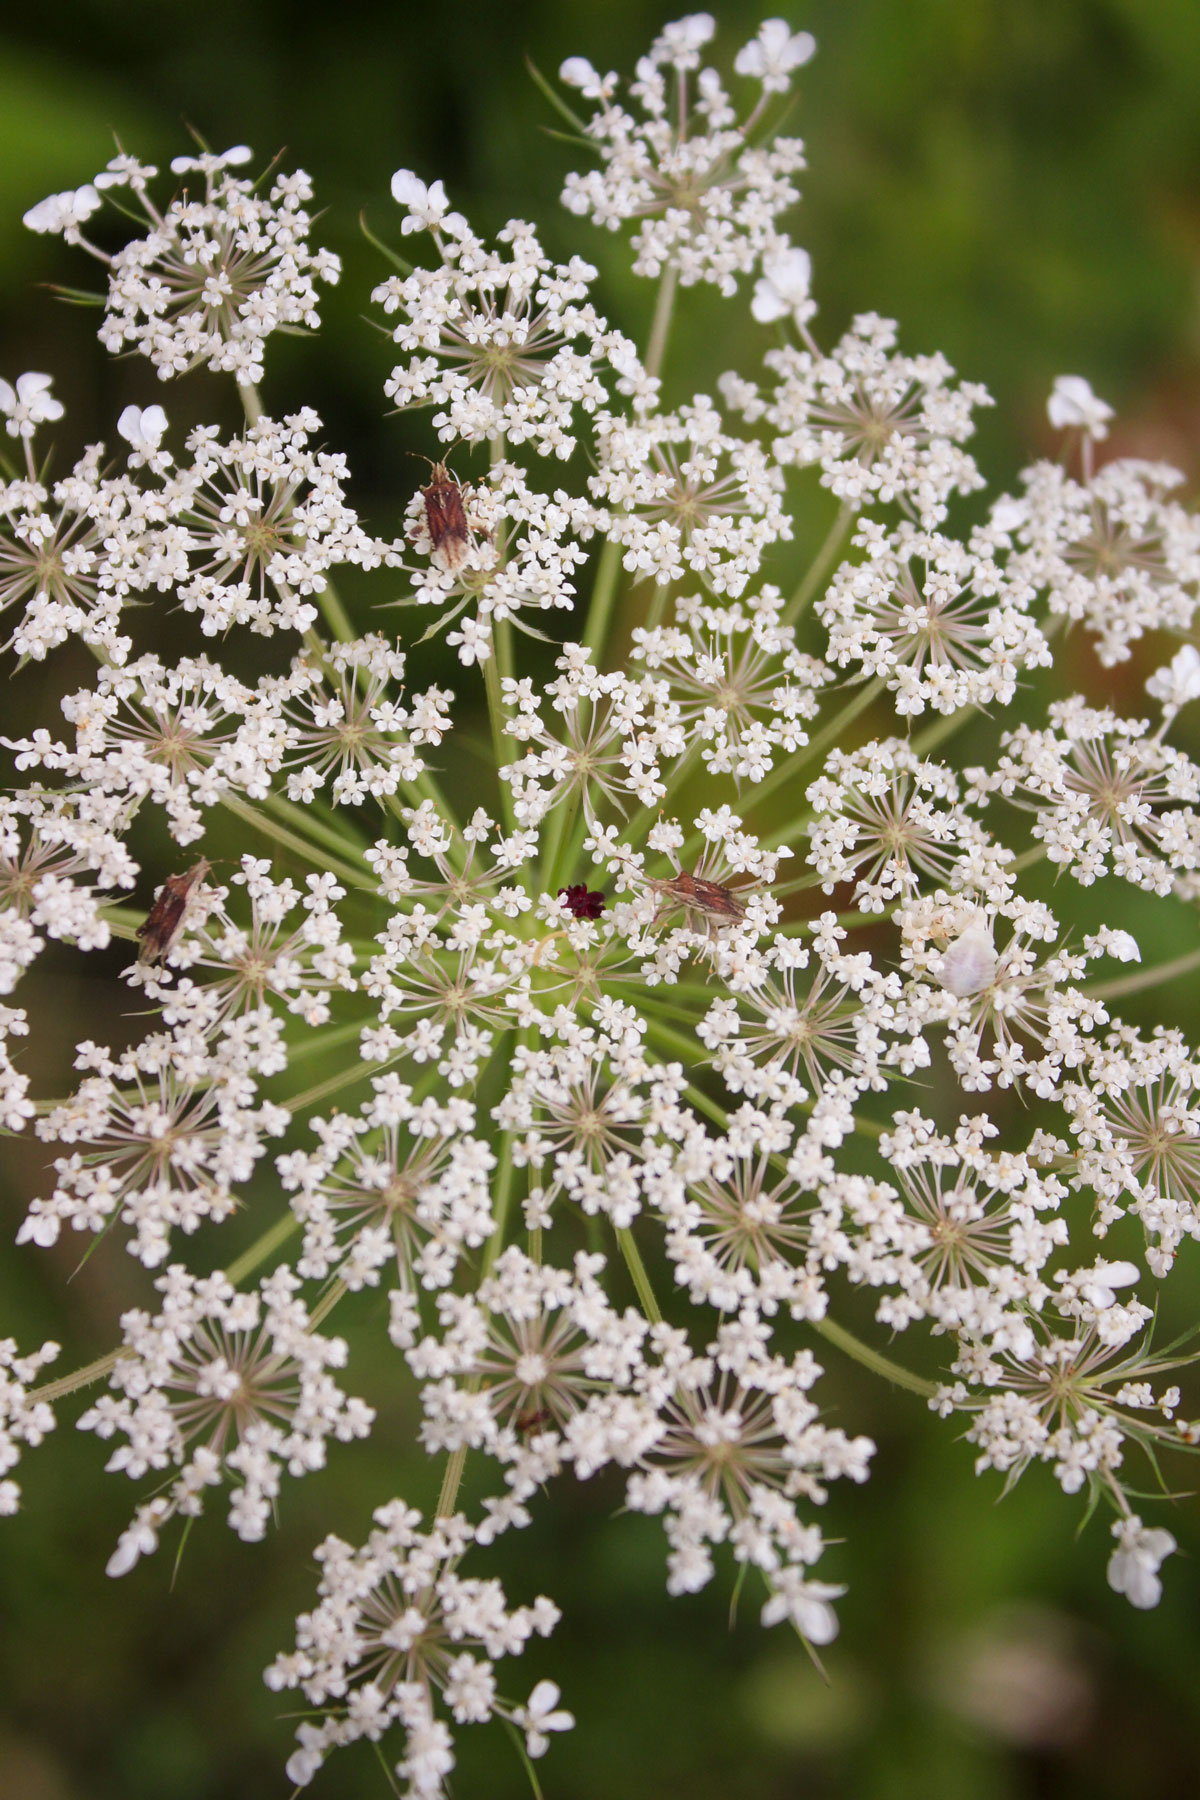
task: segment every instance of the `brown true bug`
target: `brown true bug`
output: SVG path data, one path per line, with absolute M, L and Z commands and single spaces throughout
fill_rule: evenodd
M 699 913 L 706 921 L 709 935 L 713 936 L 721 923 L 741 920 L 745 915 L 745 907 L 735 892 L 728 887 L 685 871 L 681 871 L 669 879 L 649 881 L 650 888 L 663 897 L 655 917 L 655 924 L 680 907 L 689 913 Z
M 552 1415 L 549 1408 L 543 1407 L 523 1412 L 513 1420 L 515 1430 L 526 1435 L 537 1427 L 550 1422 Z
M 424 501 L 425 521 L 434 554 L 449 573 L 454 574 L 462 567 L 472 542 L 472 537 L 465 510 L 462 487 L 443 462 L 430 463 L 431 481 L 420 490 Z
M 145 963 L 160 963 L 171 949 L 182 929 L 192 892 L 211 869 L 210 863 L 203 858 L 182 874 L 168 876 L 156 896 L 146 920 L 137 928 L 136 935 L 141 941 L 139 960 Z

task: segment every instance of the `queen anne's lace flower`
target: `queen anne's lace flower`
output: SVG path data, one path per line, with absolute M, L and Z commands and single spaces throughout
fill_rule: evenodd
M 15 1509 L 14 1460 L 49 1430 L 54 1403 L 105 1370 L 110 1388 L 82 1416 L 143 1493 L 108 1567 L 123 1574 L 221 1486 L 240 1536 L 261 1537 L 282 1484 L 373 1423 L 333 1377 L 374 1324 L 395 1377 L 377 1387 L 444 1471 L 432 1521 L 393 1500 L 359 1547 L 327 1537 L 317 1602 L 266 1677 L 309 1703 L 287 1774 L 304 1786 L 337 1744 L 379 1740 L 408 1795 L 441 1800 L 454 1764 L 453 1726 L 501 1719 L 537 1758 L 574 1719 L 548 1675 L 506 1695 L 500 1665 L 557 1622 L 548 1598 L 514 1609 L 478 1560 L 575 1481 L 617 1480 L 627 1509 L 663 1520 L 669 1591 L 690 1594 L 732 1566 L 758 1585 L 762 1620 L 832 1643 L 845 1553 L 816 1521 L 841 1479 L 866 1480 L 874 1446 L 820 1404 L 817 1334 L 879 1371 L 889 1360 L 839 1321 L 847 1283 L 902 1348 L 926 1333 L 938 1381 L 895 1367 L 1010 1485 L 1033 1463 L 1117 1517 L 1108 1580 L 1138 1608 L 1156 1603 L 1172 1534 L 1142 1523 L 1135 1457 L 1200 1446 L 1170 1376 L 1188 1354 L 1153 1346 L 1155 1292 L 1200 1241 L 1200 1062 L 1183 1026 L 1125 1021 L 1124 997 L 1194 977 L 1200 874 L 1200 773 L 1182 738 L 1199 691 L 1200 529 L 1157 464 L 1095 461 L 1110 413 L 1079 376 L 1059 379 L 1049 409 L 1067 450 L 968 522 L 958 501 L 984 485 L 966 446 L 985 395 L 938 356 L 900 353 L 896 326 L 867 312 L 828 350 L 816 338 L 810 257 L 782 229 L 803 147 L 775 134 L 776 103 L 814 48 L 776 18 L 734 57 L 736 107 L 706 55 L 716 24 L 702 12 L 664 26 L 628 90 L 578 57 L 562 65 L 598 166 L 566 181 L 568 211 L 630 237 L 635 270 L 660 279 L 645 355 L 597 310 L 592 262 L 554 259 L 520 219 L 485 244 L 436 179 L 395 172 L 393 234 L 426 257 L 376 287 L 399 353 L 384 390 L 398 411 L 432 410 L 428 481 L 391 470 L 399 526 L 376 538 L 351 503 L 348 466 L 306 406 L 268 417 L 254 387 L 275 330 L 316 326 L 316 288 L 337 261 L 310 248 L 307 177 L 241 178 L 245 148 L 177 160 L 182 193 L 160 207 L 155 172 L 122 153 L 92 183 L 34 206 L 26 223 L 95 252 L 110 271 L 103 343 L 147 356 L 165 378 L 202 364 L 236 378 L 245 425 L 173 427 L 198 411 L 136 406 L 52 483 L 42 435 L 62 412 L 43 374 L 0 385 L 14 456 L 0 485 L 0 609 L 15 665 L 50 662 L 61 723 L 14 727 L 0 812 L 0 995 L 14 994 L 37 959 L 123 958 L 131 1016 L 76 1045 L 73 1076 L 28 1053 L 46 989 L 0 1011 L 0 1125 L 52 1147 L 53 1165 L 18 1234 L 34 1250 L 75 1231 L 124 1243 L 158 1281 L 160 1311 L 129 1310 L 109 1361 L 34 1387 L 51 1355 L 0 1343 L 0 1512 Z M 772 344 L 757 375 L 727 371 L 714 399 L 662 374 L 677 291 L 700 281 L 743 297 Z M 110 258 L 84 232 L 113 189 L 146 229 Z M 1151 720 L 1104 673 L 1153 632 Z M 1078 620 L 1099 653 L 1081 696 L 1059 645 Z M 788 490 L 803 481 L 836 518 L 819 550 Z M 791 539 L 809 568 L 792 589 Z

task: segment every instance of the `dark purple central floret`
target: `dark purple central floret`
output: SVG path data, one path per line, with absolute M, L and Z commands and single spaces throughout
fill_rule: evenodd
M 590 890 L 583 884 L 577 884 L 558 889 L 558 898 L 563 901 L 574 917 L 584 919 L 598 919 L 604 911 L 605 899 L 603 892 Z

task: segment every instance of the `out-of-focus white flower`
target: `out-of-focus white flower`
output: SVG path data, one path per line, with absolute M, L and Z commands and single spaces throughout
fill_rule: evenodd
M 118 420 L 118 432 L 143 459 L 153 455 L 158 449 L 167 427 L 167 418 L 164 410 L 160 405 L 154 404 L 144 409 L 132 405 L 125 407 Z
M 1098 1259 L 1090 1269 L 1078 1271 L 1070 1280 L 1070 1285 L 1080 1297 L 1097 1310 L 1108 1309 L 1117 1303 L 1116 1289 L 1129 1286 L 1139 1280 L 1141 1272 L 1136 1264 L 1126 1260 L 1112 1261 Z
M 847 1592 L 843 1585 L 807 1579 L 801 1569 L 783 1569 L 773 1578 L 775 1591 L 762 1608 L 761 1621 L 766 1627 L 788 1619 L 809 1643 L 820 1645 L 832 1642 L 838 1634 L 838 1620 L 831 1602 Z
M 799 247 L 790 246 L 784 250 L 763 258 L 763 276 L 756 284 L 751 305 L 752 316 L 761 323 L 769 323 L 789 315 L 801 322 L 815 311 L 810 298 L 811 260 L 807 252 Z
M 1161 700 L 1167 713 L 1172 716 L 1185 704 L 1200 697 L 1200 652 L 1193 644 L 1186 644 L 1177 653 L 1170 663 L 1156 671 L 1146 683 L 1146 690 L 1153 698 Z
M 391 181 L 392 197 L 408 211 L 401 228 L 405 235 L 419 230 L 444 231 L 456 236 L 467 227 L 462 215 L 450 212 L 448 200 L 441 179 L 428 186 L 407 168 L 394 172 Z
M 614 89 L 617 79 L 614 72 L 602 77 L 587 58 L 576 56 L 567 59 L 560 65 L 559 78 L 565 84 L 579 90 L 585 99 L 607 100 Z
M 1114 417 L 1113 408 L 1096 396 L 1087 380 L 1078 376 L 1058 376 L 1047 404 L 1047 411 L 1050 422 L 1056 429 L 1081 428 L 1094 440 L 1103 440 L 1107 435 L 1107 421 Z
M 715 31 L 715 20 L 710 13 L 696 13 L 666 25 L 652 49 L 652 59 L 668 62 L 679 71 L 694 69 L 697 65 L 699 51 L 713 38 Z
M 176 174 L 193 173 L 216 174 L 228 167 L 243 166 L 252 159 L 253 152 L 250 146 L 239 144 L 222 153 L 203 153 L 198 156 L 182 156 L 172 159 L 170 166 L 172 172 Z
M 791 71 L 809 62 L 817 49 L 815 37 L 807 31 L 793 34 L 787 22 L 781 19 L 769 19 L 763 23 L 756 38 L 742 48 L 735 58 L 734 67 L 737 73 L 761 80 L 765 92 L 783 92 L 787 90 Z
M 561 1690 L 552 1680 L 544 1679 L 536 1684 L 525 1707 L 516 1709 L 513 1720 L 526 1734 L 526 1748 L 531 1759 L 544 1755 L 549 1746 L 549 1734 L 573 1729 L 575 1718 L 569 1711 L 557 1708 Z
M 1114 1523 L 1112 1532 L 1119 1546 L 1110 1557 L 1107 1570 L 1108 1584 L 1117 1592 L 1125 1595 L 1133 1606 L 1143 1610 L 1153 1608 L 1161 1598 L 1162 1583 L 1158 1573 L 1161 1563 L 1178 1548 L 1172 1533 L 1160 1528 L 1145 1528 L 1136 1514 Z
M 23 222 L 28 229 L 41 234 L 64 235 L 69 242 L 78 235 L 78 226 L 102 205 L 101 198 L 94 185 L 89 182 L 75 190 L 69 190 L 48 197 L 25 212 Z
M 63 404 L 49 394 L 52 377 L 43 373 L 27 372 L 18 377 L 15 388 L 6 381 L 0 380 L 0 411 L 7 415 L 7 430 L 10 435 L 30 439 L 39 423 L 60 419 L 64 412 Z

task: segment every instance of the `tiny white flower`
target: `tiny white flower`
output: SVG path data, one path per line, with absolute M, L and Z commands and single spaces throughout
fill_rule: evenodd
M 1107 436 L 1107 421 L 1114 416 L 1112 408 L 1094 394 L 1090 385 L 1084 377 L 1067 375 L 1056 378 L 1053 390 L 1047 404 L 1047 411 L 1050 422 L 1057 429 L 1080 427 L 1094 440 L 1101 440 Z
M 697 13 L 665 25 L 655 48 L 665 53 L 665 57 L 676 69 L 687 70 L 697 67 L 699 50 L 715 35 L 715 20 L 710 13 Z
M 526 1733 L 526 1747 L 530 1758 L 537 1758 L 545 1754 L 549 1746 L 549 1733 L 571 1730 L 576 1721 L 569 1711 L 557 1708 L 561 1689 L 552 1681 L 545 1678 L 536 1684 L 525 1707 L 516 1709 L 514 1720 Z
M 1186 644 L 1177 653 L 1170 664 L 1159 669 L 1146 681 L 1146 688 L 1151 697 L 1162 701 L 1165 709 L 1172 716 L 1185 704 L 1200 697 L 1200 653 L 1194 645 Z
M 1108 1560 L 1107 1577 L 1109 1584 L 1116 1592 L 1124 1594 L 1135 1607 L 1145 1610 L 1154 1607 L 1161 1597 L 1162 1584 L 1157 1571 L 1164 1559 L 1178 1548 L 1172 1533 L 1160 1528 L 1145 1528 L 1136 1514 L 1115 1523 L 1111 1530 L 1119 1545 Z
M 41 234 L 64 234 L 68 239 L 77 234 L 79 225 L 101 206 L 101 198 L 94 185 L 88 183 L 75 190 L 65 191 L 48 197 L 25 212 L 23 222 L 28 229 Z
M 251 160 L 253 153 L 252 148 L 241 143 L 218 155 L 205 153 L 197 157 L 181 156 L 172 159 L 170 166 L 173 173 L 180 174 L 195 172 L 206 173 L 215 173 L 226 167 L 243 165 Z
M 1099 1311 L 1116 1305 L 1116 1290 L 1121 1287 L 1130 1286 L 1140 1278 L 1140 1271 L 1136 1265 L 1126 1260 L 1108 1261 L 1099 1258 L 1090 1269 L 1078 1272 L 1072 1283 L 1082 1298 Z
M 560 66 L 559 77 L 566 85 L 579 89 L 586 98 L 598 98 L 602 95 L 603 85 L 601 77 L 588 59 L 580 56 L 574 56 L 565 60 Z
M 144 456 L 152 455 L 158 449 L 167 426 L 167 419 L 164 409 L 159 405 L 155 404 L 143 409 L 131 404 L 123 410 L 118 420 L 118 430 L 135 451 Z
M 409 169 L 399 169 L 393 175 L 391 181 L 392 197 L 409 211 L 400 228 L 405 235 L 420 230 L 443 230 L 458 236 L 466 227 L 466 222 L 460 214 L 449 212 L 447 196 L 441 179 L 427 185 Z
M 807 31 L 793 34 L 787 22 L 781 19 L 769 19 L 763 23 L 756 38 L 742 48 L 735 58 L 734 67 L 737 73 L 761 80 L 765 92 L 782 92 L 787 90 L 791 71 L 807 63 L 815 55 L 816 39 Z
M 791 314 L 805 318 L 810 312 L 809 294 L 811 278 L 811 260 L 807 252 L 798 247 L 790 247 L 783 251 L 763 258 L 763 277 L 756 284 L 751 305 L 752 316 L 761 323 L 769 323 Z
M 7 430 L 10 435 L 31 438 L 38 423 L 60 419 L 64 412 L 63 404 L 49 394 L 52 376 L 33 372 L 28 372 L 18 377 L 15 387 L 0 379 L 0 410 L 7 415 Z

